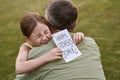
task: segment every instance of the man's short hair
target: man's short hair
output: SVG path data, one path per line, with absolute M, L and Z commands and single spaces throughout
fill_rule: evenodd
M 77 17 L 77 10 L 75 6 L 74 6 L 70 0 L 52 0 L 48 5 L 46 9 L 46 13 L 45 14 L 46 18 L 51 25 L 53 27 L 57 29 L 63 30 L 64 29 L 68 29 L 69 30 L 72 26 L 72 24 L 76 21 Z

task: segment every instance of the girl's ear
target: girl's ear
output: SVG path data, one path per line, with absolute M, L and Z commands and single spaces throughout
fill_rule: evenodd
M 29 39 L 27 36 L 24 36 L 24 39 L 26 42 L 30 40 Z

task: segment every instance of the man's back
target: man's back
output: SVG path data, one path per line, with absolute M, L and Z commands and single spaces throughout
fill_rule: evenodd
M 20 80 L 105 80 L 105 78 L 104 73 L 102 68 L 100 56 L 99 49 L 95 42 L 92 38 L 88 37 L 86 37 L 83 42 L 78 45 L 77 45 L 79 50 L 81 51 L 82 55 L 72 61 L 68 63 L 66 63 L 63 59 L 61 60 L 56 61 L 49 63 L 48 63 L 36 70 L 30 73 L 23 75 Z M 52 48 L 56 47 L 53 41 L 50 41 L 48 44 L 40 47 L 37 47 L 31 50 L 30 52 L 29 59 L 32 59 L 44 54 L 45 53 L 46 53 L 52 49 Z

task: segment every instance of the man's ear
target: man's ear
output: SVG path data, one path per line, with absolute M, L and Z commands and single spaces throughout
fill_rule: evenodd
M 72 25 L 70 29 L 69 28 L 69 32 L 73 32 L 76 27 L 76 20 Z

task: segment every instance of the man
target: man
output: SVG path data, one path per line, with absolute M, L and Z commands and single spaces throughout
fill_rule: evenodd
M 72 61 L 68 63 L 66 63 L 63 59 L 59 60 L 49 63 L 48 63 L 36 70 L 30 73 L 24 74 L 21 78 L 20 80 L 105 80 L 105 78 L 101 63 L 100 55 L 99 50 L 97 45 L 93 39 L 89 37 L 85 37 L 85 38 L 82 43 L 78 44 L 77 46 L 80 51 L 81 51 L 82 55 L 78 57 Z M 75 6 L 69 1 L 71 0 L 52 0 L 48 5 L 46 9 L 46 18 L 51 25 L 50 30 L 54 33 L 64 29 L 68 29 L 71 33 L 73 31 L 76 25 L 77 14 L 77 10 Z M 47 45 L 44 45 L 40 47 L 33 48 L 30 52 L 29 59 L 32 59 L 42 55 L 52 49 L 53 48 L 57 46 L 55 44 L 52 39 Z

